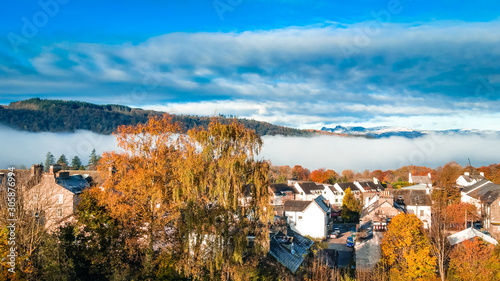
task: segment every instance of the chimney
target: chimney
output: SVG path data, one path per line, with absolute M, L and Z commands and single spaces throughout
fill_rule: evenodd
M 37 176 L 41 176 L 43 172 L 43 165 L 39 164 L 35 164 L 31 166 L 31 175 L 32 177 Z
M 431 178 L 431 173 L 428 173 L 428 176 L 430 180 Z
M 480 174 L 483 178 L 484 176 L 484 172 L 480 172 Z
M 69 178 L 69 172 L 67 171 L 61 171 L 57 173 L 58 178 L 65 179 L 65 178 Z
M 464 172 L 465 177 L 466 176 L 469 176 L 471 174 L 468 172 Z
M 411 173 L 409 173 L 409 178 L 408 182 L 411 183 L 413 183 Z
M 53 175 L 54 175 L 58 172 L 62 170 L 62 166 L 59 164 L 54 164 L 50 166 L 49 173 Z
M 379 184 L 379 180 L 375 177 L 373 177 L 373 181 L 375 184 Z

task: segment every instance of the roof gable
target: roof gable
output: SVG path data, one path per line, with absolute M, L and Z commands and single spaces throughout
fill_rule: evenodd
M 326 199 L 321 195 L 314 199 L 315 202 L 325 213 L 328 212 L 329 208 L 326 203 Z

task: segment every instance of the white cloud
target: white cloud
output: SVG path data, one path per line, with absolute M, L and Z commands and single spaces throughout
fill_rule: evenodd
M 115 137 L 111 135 L 101 135 L 87 131 L 78 131 L 74 133 L 51 133 L 47 132 L 41 133 L 36 133 L 20 131 L 5 127 L 0 127 L 2 138 L 0 138 L 0 168 L 5 168 L 11 165 L 24 165 L 29 167 L 33 164 L 44 162 L 46 155 L 49 151 L 55 156 L 56 160 L 61 154 L 65 154 L 66 157 L 70 162 L 74 156 L 78 156 L 81 160 L 83 164 L 87 164 L 92 151 L 95 147 L 97 153 L 101 154 L 102 152 L 116 150 L 117 148 Z
M 427 136 L 415 139 L 407 139 L 399 137 L 394 137 L 383 139 L 350 138 L 330 136 L 322 136 L 307 138 L 299 137 L 263 136 L 264 146 L 260 156 L 265 159 L 269 159 L 276 165 L 301 165 L 309 169 L 328 168 L 340 172 L 346 169 L 352 169 L 357 171 L 381 169 L 381 170 L 394 169 L 408 165 L 417 165 L 435 168 L 454 160 L 464 165 L 469 157 L 475 166 L 497 163 L 500 158 L 500 148 L 497 144 L 500 140 L 498 136 L 483 137 L 477 136 L 467 136 L 463 137 L 451 136 Z
M 428 136 L 411 140 L 398 137 L 381 139 L 348 138 L 331 136 L 303 137 L 263 136 L 264 145 L 260 158 L 271 160 L 276 165 L 301 165 L 310 169 L 329 168 L 339 172 L 345 169 L 352 169 L 358 171 L 380 169 L 395 169 L 407 165 L 419 165 L 433 167 L 441 166 L 450 161 L 456 161 L 465 165 L 465 161 L 470 158 L 476 166 L 497 163 L 500 158 L 500 146 L 497 145 L 500 140 L 498 136 L 481 137 L 477 136 Z M 24 165 L 28 167 L 36 163 L 44 162 L 46 153 L 50 151 L 57 159 L 62 153 L 70 160 L 77 154 L 85 165 L 91 152 L 94 147 L 99 154 L 117 149 L 115 137 L 110 135 L 105 136 L 86 131 L 80 131 L 73 133 L 35 133 L 23 132 L 0 126 L 0 132 L 4 137 L 0 139 L 0 168 L 5 168 L 11 165 Z

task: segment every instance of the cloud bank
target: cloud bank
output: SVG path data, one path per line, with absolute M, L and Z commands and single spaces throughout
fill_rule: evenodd
M 0 169 L 4 169 L 10 166 L 18 166 L 23 165 L 29 168 L 32 164 L 43 163 L 45 162 L 47 152 L 51 152 L 57 160 L 61 154 L 65 155 L 70 164 L 73 157 L 78 156 L 81 160 L 82 164 L 87 165 L 92 149 L 96 149 L 96 153 L 101 154 L 107 151 L 112 151 L 117 149 L 115 137 L 110 135 L 101 135 L 88 131 L 78 131 L 74 133 L 53 133 L 47 132 L 39 133 L 25 132 L 2 126 L 0 126 L 0 134 L 3 138 L 0 138 Z
M 310 169 L 325 168 L 333 169 L 338 172 L 347 169 L 352 169 L 357 171 L 381 169 L 395 169 L 407 165 L 420 165 L 434 168 L 441 166 L 450 161 L 456 161 L 461 164 L 465 165 L 469 157 L 474 166 L 487 165 L 500 162 L 499 136 L 436 136 L 430 135 L 412 140 L 398 137 L 379 139 L 349 138 L 330 136 L 319 136 L 310 138 L 275 136 L 263 136 L 264 146 L 259 158 L 271 160 L 274 165 L 301 165 Z M 96 134 L 88 131 L 80 131 L 73 133 L 31 133 L 18 131 L 4 127 L 0 127 L 0 132 L 3 137 L 0 140 L 0 168 L 6 168 L 12 165 L 24 165 L 29 168 L 32 164 L 45 162 L 45 155 L 49 150 L 57 159 L 62 153 L 70 160 L 77 154 L 85 165 L 88 161 L 89 155 L 94 147 L 99 154 L 105 151 L 117 150 L 115 137 Z

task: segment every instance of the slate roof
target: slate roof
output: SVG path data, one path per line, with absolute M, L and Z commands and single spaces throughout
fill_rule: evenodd
M 271 184 L 270 187 L 273 192 L 277 195 L 285 195 L 285 192 L 291 192 L 295 194 L 297 194 L 298 193 L 296 189 L 292 186 L 290 186 L 286 184 Z
M 462 192 L 466 194 L 471 191 L 475 189 L 485 185 L 489 183 L 490 183 L 490 181 L 485 179 L 483 179 L 469 186 L 463 188 L 462 191 Z
M 479 181 L 486 178 L 482 177 L 484 176 L 478 175 L 461 175 L 464 179 L 466 181 L 470 183 L 471 182 L 475 181 Z
M 56 183 L 61 186 L 73 193 L 76 194 L 80 194 L 85 188 L 89 187 L 88 181 L 82 177 L 84 176 L 78 175 L 73 175 L 64 178 L 60 177 L 56 178 Z
M 284 211 L 288 211 L 301 212 L 305 210 L 312 202 L 312 201 L 293 200 L 288 200 L 284 202 Z
M 317 185 L 316 183 L 312 182 L 300 182 L 298 184 L 302 190 L 303 190 L 305 194 L 312 194 L 312 192 L 310 191 L 317 190 L 324 190 L 325 187 L 322 185 Z
M 328 212 L 329 208 L 326 202 L 326 198 L 325 198 L 321 195 L 314 199 L 314 200 L 318 205 L 325 213 Z
M 413 183 L 419 183 L 428 184 L 432 184 L 432 183 L 431 179 L 427 176 L 413 176 L 412 174 L 411 178 Z
M 492 244 L 497 245 L 498 243 L 495 239 L 488 235 L 484 234 L 477 230 L 472 227 L 456 233 L 447 237 L 447 238 L 449 242 L 452 246 L 463 242 L 463 241 L 472 239 L 475 237 L 479 237 L 488 242 Z
M 463 189 L 462 192 L 466 194 L 471 197 L 478 199 L 483 202 L 489 204 L 493 203 L 496 199 L 500 197 L 500 185 L 491 182 L 486 180 L 482 180 L 477 183 Z
M 275 258 L 276 260 L 289 269 L 294 273 L 296 272 L 304 260 L 304 256 L 308 253 L 309 248 L 315 243 L 311 240 L 306 238 L 288 228 L 287 232 L 288 236 L 285 236 L 283 233 L 279 232 L 271 236 L 270 243 L 270 249 L 269 254 Z M 294 252 L 292 255 L 291 247 L 293 247 Z M 293 241 L 293 245 L 289 241 Z
M 353 192 L 356 191 L 360 191 L 358 187 L 357 188 L 355 184 L 351 182 L 346 182 L 348 183 L 338 183 L 338 184 L 343 191 L 344 191 L 344 193 L 347 188 L 351 188 L 352 193 Z
M 426 190 L 414 190 L 410 189 L 410 190 L 399 189 L 393 191 L 393 197 L 395 202 L 400 205 L 413 206 L 432 206 L 432 200 L 430 194 L 426 194 Z
M 377 184 L 372 181 L 365 181 L 361 182 L 358 182 L 365 191 L 373 190 L 380 191 L 386 190 L 385 189 L 382 184 L 379 183 Z

